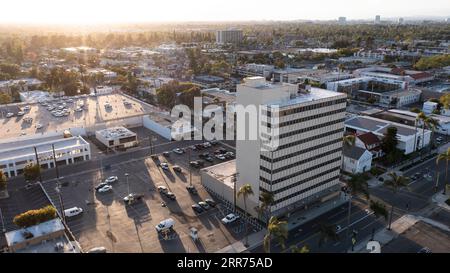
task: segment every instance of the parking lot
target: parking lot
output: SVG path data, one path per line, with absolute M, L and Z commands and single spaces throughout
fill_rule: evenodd
M 23 135 L 30 135 L 49 132 L 61 132 L 64 130 L 72 128 L 91 128 L 95 129 L 96 124 L 100 124 L 115 120 L 124 119 L 157 111 L 156 107 L 152 107 L 137 100 L 118 94 L 110 94 L 112 95 L 89 96 L 80 96 L 68 98 L 63 100 L 57 99 L 46 102 L 44 105 L 40 103 L 20 104 L 13 104 L 0 107 L 0 122 L 2 129 L 0 133 L 1 138 L 17 137 Z M 67 109 L 68 115 L 56 116 L 51 112 L 59 109 L 59 107 Z M 16 115 L 21 110 L 25 113 L 21 116 Z M 82 104 L 84 105 L 83 110 L 76 110 Z M 7 117 L 7 113 L 14 113 L 13 117 Z M 27 118 L 31 118 L 33 122 L 25 122 Z M 108 102 L 112 106 L 108 108 L 105 106 Z M 48 106 L 54 108 L 53 110 L 47 110 Z M 30 110 L 24 110 L 28 104 Z M 130 102 L 126 106 L 124 102 Z
M 190 206 L 208 198 L 213 199 L 201 186 L 198 169 L 192 167 L 190 176 L 189 157 L 189 150 L 191 151 L 191 160 L 198 159 L 198 155 L 207 151 L 212 154 L 219 147 L 231 151 L 231 149 L 218 145 L 198 151 L 186 149 L 186 153 L 179 155 L 171 152 L 169 158 L 159 154 L 158 159 L 147 158 L 143 159 L 137 159 L 112 165 L 111 168 L 89 172 L 60 179 L 63 208 L 80 207 L 85 211 L 81 214 L 67 219 L 69 227 L 85 250 L 99 246 L 104 246 L 111 252 L 214 252 L 244 237 L 245 223 L 240 219 L 226 227 L 220 221 L 229 211 L 217 200 L 217 206 L 200 213 L 195 212 Z M 161 221 L 168 218 L 174 219 L 175 223 L 173 232 L 164 236 L 157 233 L 155 226 Z M 110 176 L 117 176 L 119 181 L 112 183 L 112 191 L 101 193 L 97 192 L 93 189 L 100 181 Z M 44 182 L 44 187 L 57 207 L 61 207 L 56 189 L 56 181 Z M 129 193 L 143 194 L 143 199 L 131 205 L 125 205 L 123 198 Z M 165 186 L 177 196 L 175 202 L 157 191 L 157 186 Z M 190 227 L 195 227 L 199 233 L 199 240 L 195 243 L 190 236 Z M 185 189 L 191 182 L 198 191 L 198 195 L 193 195 Z M 158 162 L 167 162 L 170 170 L 164 170 L 158 166 Z M 181 167 L 182 173 L 175 173 L 172 168 L 175 164 Z M 205 162 L 205 166 L 216 164 L 223 161 L 215 158 L 213 163 Z

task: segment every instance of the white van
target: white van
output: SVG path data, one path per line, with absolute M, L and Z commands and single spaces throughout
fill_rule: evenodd
M 81 214 L 83 211 L 83 209 L 78 207 L 75 207 L 71 208 L 64 210 L 64 215 L 67 217 L 71 217 Z
M 172 229 L 174 225 L 174 220 L 171 218 L 169 218 L 162 221 L 156 226 L 155 227 L 158 232 L 164 231 L 165 230 Z
M 105 247 L 95 247 L 87 251 L 87 253 L 107 253 L 107 251 Z

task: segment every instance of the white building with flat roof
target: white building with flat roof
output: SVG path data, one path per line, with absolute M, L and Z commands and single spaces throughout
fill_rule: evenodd
M 9 252 L 14 253 L 80 253 L 78 242 L 71 242 L 65 234 L 65 228 L 59 217 L 33 226 L 12 231 L 5 233 L 5 236 Z
M 397 131 L 398 143 L 397 148 L 407 154 L 414 152 L 414 146 L 416 150 L 420 150 L 422 146 L 426 147 L 430 143 L 431 131 L 426 129 L 424 131 L 420 128 L 415 129 L 414 127 L 381 119 L 365 116 L 356 116 L 345 121 L 345 128 L 348 132 L 357 134 L 357 135 L 368 132 L 371 132 L 381 139 L 386 134 L 389 127 L 396 127 Z M 416 145 L 413 144 L 416 140 Z
M 317 88 L 306 90 L 299 89 L 299 85 L 280 83 L 276 84 L 267 82 L 263 77 L 253 77 L 245 79 L 243 84 L 237 85 L 237 105 L 248 106 L 254 105 L 266 108 L 258 116 L 258 120 L 263 120 L 260 126 L 265 137 L 254 140 L 249 138 L 242 139 L 238 138 L 236 142 L 237 189 L 249 182 L 252 187 L 254 195 L 248 197 L 247 208 L 253 208 L 259 205 L 259 199 L 262 192 L 267 192 L 273 194 L 274 202 L 270 209 L 273 215 L 286 215 L 295 209 L 306 206 L 312 203 L 320 203 L 339 195 L 339 178 L 342 150 L 342 138 L 344 130 L 344 121 L 346 105 L 346 95 Z M 254 129 L 247 119 L 237 115 L 237 130 L 238 136 L 244 132 L 247 137 Z M 270 149 L 263 141 L 268 138 L 279 141 L 276 149 Z M 246 122 L 245 133 L 239 125 L 242 122 Z M 253 209 L 249 209 L 249 214 L 258 215 Z M 275 128 L 279 129 L 277 134 Z
M 95 134 L 96 138 L 108 148 L 115 149 L 115 148 L 124 149 L 137 146 L 138 142 L 136 133 L 135 133 L 124 127 L 114 127 L 112 128 L 108 128 L 101 130 L 96 131 Z
M 55 168 L 53 153 L 53 147 L 56 159 L 56 164 L 61 165 L 66 165 L 81 161 L 89 160 L 91 157 L 90 144 L 80 136 L 70 136 L 65 138 L 61 135 L 44 137 L 37 136 L 33 138 L 15 139 L 11 141 L 0 143 L 0 167 L 7 176 L 10 177 L 16 176 L 22 173 L 25 166 L 30 163 L 36 164 L 36 152 L 42 169 Z

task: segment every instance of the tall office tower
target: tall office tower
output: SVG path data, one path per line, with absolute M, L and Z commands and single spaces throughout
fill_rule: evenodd
M 338 20 L 339 24 L 346 24 L 346 17 L 339 17 Z
M 238 176 L 236 189 L 247 183 L 252 186 L 254 194 L 248 198 L 247 208 L 253 208 L 259 205 L 259 200 L 261 192 L 268 192 L 274 194 L 274 203 L 271 208 L 272 215 L 285 215 L 294 210 L 305 208 L 313 203 L 321 203 L 338 196 L 340 191 L 339 180 L 346 105 L 346 98 L 345 94 L 307 86 L 303 88 L 298 85 L 283 83 L 269 83 L 262 77 L 251 77 L 245 79 L 243 84 L 237 85 L 237 104 L 242 106 L 255 105 L 261 105 L 265 108 L 258 117 L 268 121 L 262 123 L 263 131 L 267 132 L 265 138 L 278 142 L 278 146 L 275 150 L 265 149 L 267 144 L 260 140 L 237 140 L 236 144 L 237 150 L 236 164 Z M 252 124 L 246 116 L 246 135 L 250 133 Z M 237 120 L 238 137 L 242 130 L 239 125 L 244 119 L 238 115 Z M 251 214 L 255 215 L 255 211 L 248 210 Z
M 375 18 L 374 24 L 375 23 L 376 24 L 380 24 L 381 23 L 381 19 L 380 15 L 376 15 Z
M 398 18 L 398 24 L 400 25 L 404 24 L 404 18 Z
M 216 32 L 216 42 L 220 44 L 232 43 L 233 44 L 239 44 L 241 43 L 243 38 L 243 34 L 242 30 L 220 30 Z

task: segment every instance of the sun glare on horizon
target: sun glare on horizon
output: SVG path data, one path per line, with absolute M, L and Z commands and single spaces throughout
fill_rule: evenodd
M 345 16 L 350 19 L 362 19 L 373 18 L 376 14 L 380 14 L 384 17 L 433 16 L 448 16 L 450 12 L 450 6 L 447 0 L 431 0 L 426 2 L 415 0 L 410 1 L 404 0 L 395 1 L 381 0 L 370 1 L 362 5 L 361 0 L 345 0 L 340 2 L 329 0 L 307 1 L 280 0 L 275 3 L 268 0 L 246 0 L 242 1 L 234 0 L 215 0 L 210 1 L 204 0 L 182 1 L 183 0 L 151 1 L 129 0 L 124 2 L 115 0 L 107 1 L 82 0 L 74 1 L 64 1 L 42 0 L 38 1 L 26 0 L 16 0 L 2 3 L 2 14 L 0 18 L 0 23 L 25 23 L 78 24 L 116 23 L 139 22 L 206 21 L 267 20 L 324 19 L 336 19 L 340 16 Z

